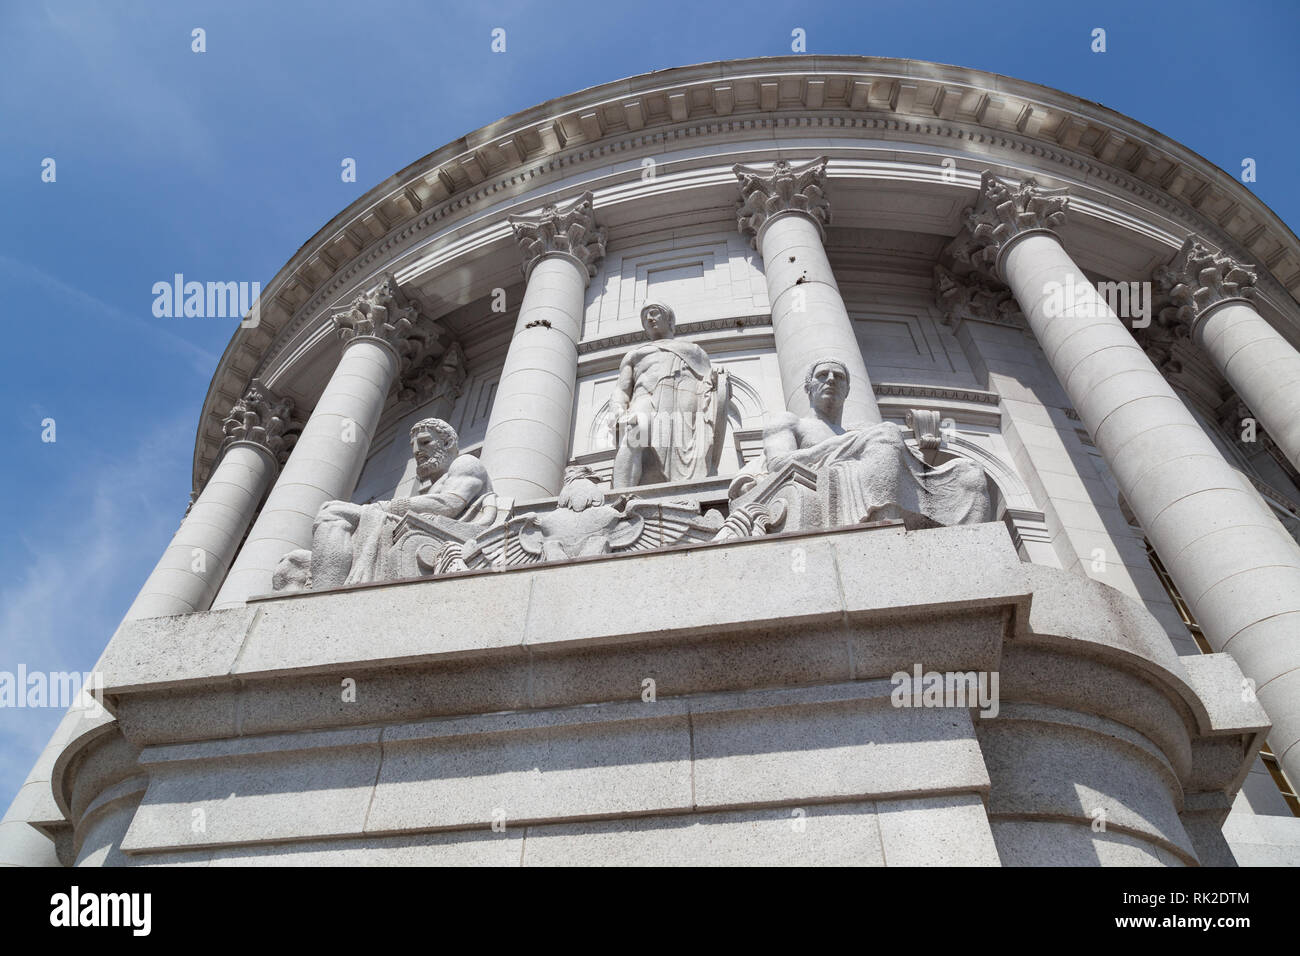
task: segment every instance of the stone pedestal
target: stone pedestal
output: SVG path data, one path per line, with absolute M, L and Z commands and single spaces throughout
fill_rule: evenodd
M 1264 717 L 1256 704 L 1222 705 L 1240 672 L 1223 654 L 1182 662 L 1141 606 L 1101 584 L 1019 562 L 1004 526 L 989 524 L 908 532 L 892 527 L 749 539 L 539 568 L 525 567 L 350 591 L 260 599 L 254 607 L 138 622 L 125 626 L 105 655 L 106 695 L 149 783 L 118 844 L 104 843 L 120 816 L 78 835 L 84 863 L 123 859 L 135 864 L 749 864 L 966 865 L 1060 862 L 1044 850 L 1045 813 L 1065 833 L 1072 860 L 1196 863 L 1198 850 L 1179 816 L 1205 791 L 1234 787 L 1258 748 Z M 899 688 L 917 671 L 995 681 L 988 699 L 902 700 Z M 98 784 L 66 753 L 54 783 L 57 791 L 93 794 Z M 334 637 L 326 646 L 302 639 L 325 629 Z M 1116 833 L 1093 828 L 1100 807 Z

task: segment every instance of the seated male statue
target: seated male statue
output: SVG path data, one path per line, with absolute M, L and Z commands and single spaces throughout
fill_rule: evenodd
M 973 523 L 989 520 L 990 500 L 984 471 L 970 460 L 958 459 L 937 467 L 928 466 L 905 445 L 901 429 L 891 421 L 845 426 L 841 419 L 851 380 L 844 364 L 832 359 L 816 361 L 808 370 L 804 384 L 812 408 L 802 417 L 785 411 L 773 417 L 763 434 L 766 473 L 776 473 L 793 461 L 819 474 L 818 487 L 826 489 L 827 523 L 833 526 L 888 519 L 902 519 L 911 527 Z
M 311 557 L 311 587 L 315 590 L 384 579 L 387 556 L 396 523 L 407 513 L 439 515 L 454 519 L 472 519 L 480 510 L 491 509 L 491 481 L 483 464 L 475 456 L 459 454 L 458 435 L 447 422 L 433 418 L 418 421 L 410 430 L 410 441 L 416 464 L 417 494 L 364 504 L 331 500 L 320 507 L 314 524 Z

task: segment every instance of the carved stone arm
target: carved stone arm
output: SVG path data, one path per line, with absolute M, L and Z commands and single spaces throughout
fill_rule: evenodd
M 631 399 L 634 382 L 632 365 L 625 356 L 620 366 L 618 380 L 609 401 L 610 413 L 609 423 L 611 430 L 616 431 L 619 419 L 629 406 Z
M 798 440 L 794 429 L 795 419 L 793 415 L 785 414 L 766 428 L 763 435 L 763 448 L 768 472 L 778 470 L 791 460 L 793 455 L 798 451 Z

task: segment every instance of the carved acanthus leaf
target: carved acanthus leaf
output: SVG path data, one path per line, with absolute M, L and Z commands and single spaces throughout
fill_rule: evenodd
M 936 300 L 950 324 L 954 326 L 962 320 L 969 319 L 1018 328 L 1028 327 L 1017 301 L 1009 288 L 990 281 L 975 271 L 961 276 L 940 265 L 934 268 L 934 285 Z
M 1189 236 L 1169 263 L 1157 269 L 1154 275 L 1157 293 L 1165 298 L 1165 306 L 1161 311 L 1161 318 L 1166 327 L 1181 326 L 1190 331 L 1207 309 L 1220 302 L 1231 299 L 1254 299 L 1257 276 L 1252 266 L 1243 264 L 1231 257 L 1211 250 L 1194 236 Z
M 1032 177 L 1017 183 L 1007 183 L 987 169 L 982 173 L 977 202 L 965 212 L 965 221 L 973 242 L 968 254 L 972 266 L 990 274 L 994 273 L 998 255 L 1010 239 L 1032 230 L 1052 230 L 1063 224 L 1068 207 L 1068 192 L 1065 188 L 1051 189 L 1039 186 Z
M 368 292 L 357 296 L 347 309 L 333 315 L 334 328 L 345 342 L 360 336 L 378 338 L 388 343 L 398 355 L 402 372 L 431 354 L 440 354 L 446 334 L 441 325 L 422 314 L 417 303 L 405 294 L 391 272 L 385 272 L 376 286 Z
M 251 442 L 265 447 L 282 466 L 296 441 L 302 425 L 294 422 L 292 416 L 294 404 L 292 399 L 278 397 L 257 379 L 253 379 L 243 397 L 234 403 L 229 414 L 222 424 L 224 438 L 221 447 L 222 452 L 235 442 Z
M 398 394 L 399 400 L 421 406 L 439 399 L 449 399 L 454 402 L 462 392 L 466 376 L 465 356 L 459 342 L 455 342 L 441 355 L 430 355 L 412 369 L 401 379 Z
M 759 231 L 770 218 L 780 213 L 795 211 L 804 213 L 811 217 L 823 234 L 830 221 L 830 209 L 826 194 L 826 171 L 828 160 L 824 156 L 796 166 L 785 160 L 778 160 L 770 170 L 735 164 L 733 171 L 741 183 L 741 206 L 738 213 L 738 229 L 756 248 Z
M 508 217 L 523 256 L 523 267 L 526 278 L 538 262 L 547 254 L 563 254 L 575 260 L 586 270 L 588 278 L 594 276 L 599 262 L 605 253 L 606 233 L 603 227 L 598 226 L 595 219 L 592 193 L 588 191 L 568 202 L 546 206 L 540 213 Z

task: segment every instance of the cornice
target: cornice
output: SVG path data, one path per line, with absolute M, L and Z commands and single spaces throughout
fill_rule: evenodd
M 676 335 L 680 337 L 715 331 L 765 327 L 770 326 L 771 320 L 769 315 L 749 315 L 680 323 L 675 327 Z M 644 329 L 638 330 L 581 342 L 578 346 L 578 355 L 583 356 L 613 348 L 627 347 L 649 340 L 649 335 Z
M 1097 104 L 1032 83 L 960 67 L 891 58 L 788 56 L 702 64 L 652 73 L 576 92 L 507 117 L 428 154 L 359 198 L 311 238 L 263 289 L 260 326 L 236 331 L 212 380 L 200 420 L 195 452 L 196 487 L 219 446 L 221 414 L 296 330 L 320 313 L 321 307 L 370 278 L 415 238 L 437 226 L 438 230 L 621 153 L 704 137 L 772 131 L 880 130 L 923 139 L 951 139 L 1033 157 L 1073 171 L 1062 178 L 1124 189 L 1239 258 L 1261 263 L 1260 287 L 1300 297 L 1300 240 L 1245 186 L 1192 151 L 1144 125 Z

